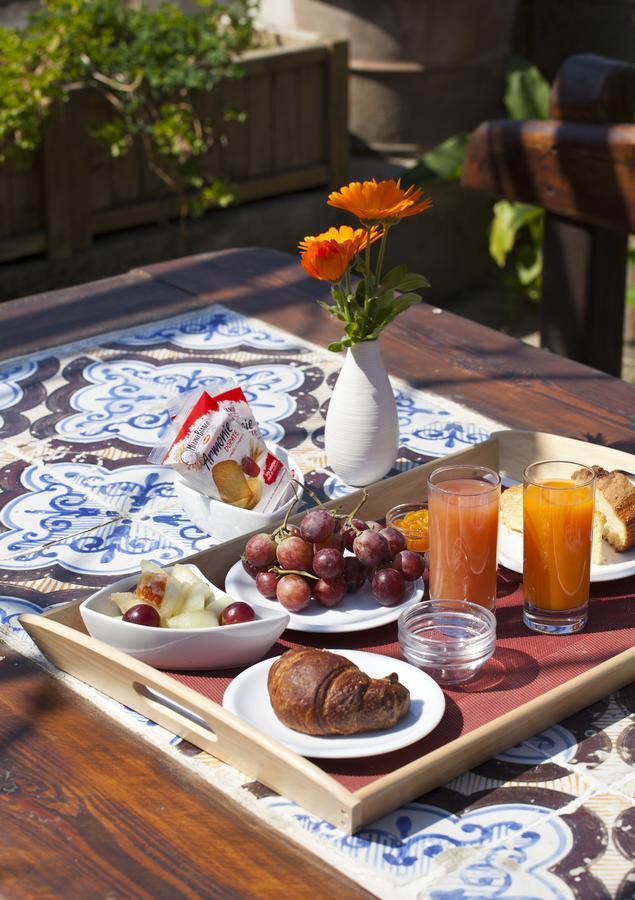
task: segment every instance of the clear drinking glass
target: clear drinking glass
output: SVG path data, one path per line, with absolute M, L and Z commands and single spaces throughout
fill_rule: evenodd
M 524 473 L 523 509 L 524 547 L 523 577 L 524 597 L 523 619 L 526 625 L 533 630 L 554 634 L 569 634 L 581 630 L 586 624 L 588 611 L 595 474 L 589 467 L 566 461 L 541 461 L 528 466 Z
M 480 466 L 459 465 L 436 468 L 428 478 L 430 598 L 434 600 L 461 600 L 473 602 L 491 610 L 495 608 L 496 594 L 497 544 L 500 497 L 500 476 L 494 470 Z

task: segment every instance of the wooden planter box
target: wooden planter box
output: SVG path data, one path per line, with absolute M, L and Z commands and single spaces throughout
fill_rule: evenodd
M 200 99 L 201 111 L 209 115 L 230 105 L 247 112 L 247 121 L 226 124 L 227 144 L 219 142 L 210 152 L 210 171 L 237 185 L 239 203 L 315 187 L 338 186 L 346 180 L 348 149 L 347 120 L 347 43 L 304 35 L 302 39 L 283 37 L 279 46 L 247 52 L 242 59 L 243 78 L 227 81 Z M 27 170 L 8 163 L 0 166 L 0 263 L 44 252 L 50 259 L 60 259 L 89 244 L 94 236 L 161 221 L 178 215 L 179 202 L 147 165 L 141 152 L 134 146 L 125 157 L 113 159 L 102 144 L 87 133 L 109 118 L 109 106 L 95 91 L 79 89 L 48 126 L 42 148 Z

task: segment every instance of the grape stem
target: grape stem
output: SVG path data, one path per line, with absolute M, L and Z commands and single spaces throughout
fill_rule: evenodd
M 316 580 L 320 580 L 318 576 L 305 571 L 297 570 L 290 570 L 279 567 L 272 567 L 268 570 L 273 572 L 277 575 L 296 574 L 304 577 L 309 578 Z
M 316 493 L 306 484 L 303 485 L 292 477 L 292 481 L 296 483 L 300 487 L 308 493 L 311 498 L 315 502 L 318 507 L 324 507 L 324 503 L 320 499 Z
M 352 527 L 352 519 L 356 517 L 358 512 L 367 500 L 368 498 L 368 491 L 364 487 L 362 498 L 360 502 L 346 518 L 346 524 Z M 359 533 L 359 529 L 355 529 L 358 533 Z

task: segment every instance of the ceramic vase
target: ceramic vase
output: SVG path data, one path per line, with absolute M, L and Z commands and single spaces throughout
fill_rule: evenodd
M 378 340 L 361 342 L 347 350 L 345 361 L 337 380 L 329 405 L 326 419 L 325 446 L 328 464 L 337 476 L 348 484 L 355 486 L 366 486 L 384 477 L 390 470 L 396 460 L 399 444 L 399 431 L 396 403 L 382 357 Z

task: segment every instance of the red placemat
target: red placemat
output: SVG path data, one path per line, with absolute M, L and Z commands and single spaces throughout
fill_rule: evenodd
M 388 754 L 351 760 L 316 760 L 317 764 L 349 789 L 354 791 L 545 693 L 633 646 L 635 642 L 635 577 L 593 585 L 588 624 L 583 632 L 567 636 L 549 636 L 530 631 L 522 624 L 522 585 L 499 577 L 497 607 L 497 640 L 495 654 L 473 680 L 454 689 L 445 689 L 446 709 L 443 719 L 434 731 L 413 745 Z M 287 648 L 301 646 L 365 650 L 401 659 L 396 622 L 386 626 L 364 632 L 327 636 L 287 631 L 267 656 L 277 656 Z M 220 704 L 225 690 L 239 670 L 225 670 L 221 672 L 169 673 L 176 679 Z

